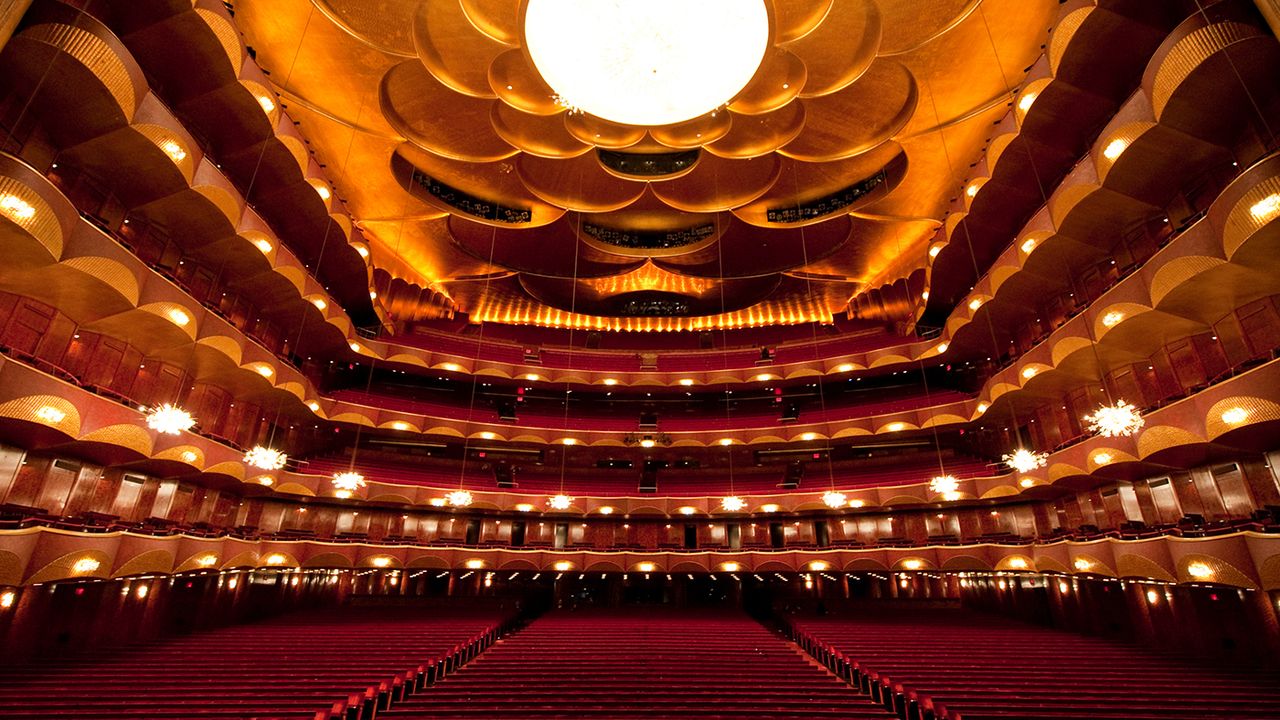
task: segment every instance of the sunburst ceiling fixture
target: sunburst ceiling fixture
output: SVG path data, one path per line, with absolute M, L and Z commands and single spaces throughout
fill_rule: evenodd
M 1023 448 L 1019 448 L 1010 454 L 1006 454 L 1001 458 L 1009 467 L 1020 473 L 1025 473 L 1046 466 L 1048 459 L 1048 453 L 1036 452 Z
M 569 509 L 573 501 L 573 498 L 563 494 L 558 494 L 548 499 L 548 504 L 551 509 L 558 510 L 565 510 Z
M 278 470 L 284 468 L 288 459 L 286 454 L 278 450 L 258 445 L 250 449 L 244 456 L 244 462 L 250 466 L 265 470 Z
M 456 490 L 447 494 L 445 498 L 448 504 L 455 507 L 465 507 L 471 505 L 473 501 L 473 496 L 469 491 L 463 490 Z
M 946 475 L 935 476 L 930 482 L 929 487 L 930 492 L 936 495 L 941 495 L 944 500 L 951 501 L 960 499 L 959 486 L 959 482 L 954 476 Z
M 836 509 L 842 508 L 846 505 L 847 497 L 844 493 L 832 490 L 823 494 L 823 501 L 829 508 Z
M 357 472 L 353 471 L 346 471 L 333 474 L 332 485 L 336 490 L 348 492 L 353 492 L 361 488 L 366 486 L 364 476 Z
M 146 423 L 149 428 L 158 432 L 166 434 L 177 435 L 192 428 L 196 422 L 191 414 L 185 410 L 168 403 L 149 409 L 146 418 Z
M 723 509 L 728 512 L 739 512 L 746 506 L 746 502 L 741 497 L 735 496 L 727 496 L 722 499 L 720 504 Z
M 1141 416 L 1135 406 L 1123 400 L 1119 400 L 1113 405 L 1105 405 L 1100 407 L 1091 415 L 1087 415 L 1084 419 L 1088 424 L 1090 431 L 1105 437 L 1112 437 L 1129 436 L 1135 433 L 1145 425 L 1145 421 Z
M 661 126 L 682 122 L 713 112 L 734 98 L 756 74 L 770 41 L 770 17 L 763 0 L 702 0 L 692 3 L 682 0 L 528 0 L 524 20 L 525 44 L 536 69 L 554 92 L 558 105 L 626 125 Z

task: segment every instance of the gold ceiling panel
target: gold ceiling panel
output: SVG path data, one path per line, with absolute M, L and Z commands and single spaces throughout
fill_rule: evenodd
M 881 41 L 880 11 L 872 0 L 842 0 L 835 4 L 821 24 L 809 34 L 787 45 L 787 49 L 799 57 L 807 68 L 808 75 L 801 97 L 815 97 L 839 91 L 857 80 L 874 60 Z
M 568 278 L 576 266 L 602 278 L 626 272 L 648 253 L 678 257 L 699 280 L 716 280 L 714 266 L 700 257 L 720 251 L 724 238 L 682 235 L 728 211 L 751 225 L 752 238 L 780 249 L 801 224 L 812 235 L 833 222 L 849 223 L 848 210 L 838 208 L 800 222 L 771 220 L 769 210 L 825 198 L 887 168 L 894 179 L 850 207 L 863 216 L 853 238 L 821 256 L 759 264 L 768 270 L 870 280 L 882 273 L 909 272 L 941 217 L 1006 107 L 1007 97 L 1039 55 L 1058 5 L 1050 0 L 769 0 L 773 45 L 747 87 L 724 108 L 670 127 L 627 126 L 563 108 L 533 66 L 523 45 L 522 0 L 237 0 L 236 21 L 274 83 L 372 245 L 374 267 L 421 285 L 505 269 Z M 463 248 L 453 218 L 498 230 L 506 244 L 528 232 L 528 249 L 542 246 L 567 210 L 582 213 L 572 221 L 627 232 L 635 247 L 555 241 L 559 251 L 532 264 L 524 254 L 505 255 L 514 265 L 491 267 Z M 777 297 L 744 315 L 751 322 L 800 321 L 809 311 L 781 312 Z M 503 317 L 548 318 L 534 299 L 506 299 Z M 849 285 L 817 279 L 838 289 L 819 315 L 848 301 Z M 678 247 L 645 248 L 643 237 L 681 237 Z M 481 309 L 475 290 L 459 296 L 463 311 Z M 691 330 L 702 322 L 686 319 L 676 323 Z M 506 216 L 484 217 L 495 206 Z M 519 293 L 517 281 L 503 292 Z
M 494 98 L 488 79 L 488 69 L 491 62 L 508 49 L 508 45 L 499 42 L 481 32 L 469 21 L 458 0 L 423 0 L 414 19 L 413 30 L 414 43 L 424 66 L 444 84 L 462 94 L 480 98 Z
M 732 113 L 732 123 L 726 136 L 705 145 L 708 151 L 722 157 L 731 158 L 752 158 L 772 153 L 795 138 L 804 127 L 805 104 L 792 102 L 773 112 L 754 115 L 743 115 Z

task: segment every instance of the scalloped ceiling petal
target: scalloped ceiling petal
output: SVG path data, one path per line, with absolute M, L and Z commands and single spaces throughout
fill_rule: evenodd
M 877 5 L 871 0 L 840 0 L 832 9 L 819 26 L 807 35 L 785 46 L 803 61 L 807 69 L 807 79 L 801 97 L 820 96 L 836 92 L 850 85 L 864 73 L 875 59 L 881 38 L 880 14 Z
M 472 162 L 490 162 L 514 156 L 518 151 L 496 134 L 490 123 L 490 107 L 495 101 L 459 95 L 443 84 L 416 61 L 407 61 L 393 67 L 384 75 L 380 90 L 381 108 L 388 122 L 407 139 L 425 149 L 445 157 Z
M 412 35 L 413 19 L 421 0 L 384 0 L 376 5 L 365 0 L 312 0 L 313 4 L 327 17 L 349 34 L 384 53 L 405 57 L 416 57 L 417 53 Z
M 754 115 L 732 114 L 732 121 L 728 134 L 704 147 L 707 151 L 725 158 L 746 158 L 762 156 L 776 150 L 792 140 L 803 130 L 805 114 L 804 102 L 792 102 L 773 112 Z
M 730 131 L 732 120 L 729 112 L 722 110 L 678 124 L 649 129 L 650 136 L 659 143 L 674 148 L 694 148 L 722 137 Z
M 522 45 L 520 22 L 521 0 L 457 0 L 467 18 L 477 29 L 497 41 L 514 46 Z
M 488 79 L 488 69 L 491 62 L 509 47 L 480 32 L 470 21 L 457 0 L 424 0 L 414 18 L 413 31 L 415 46 L 422 63 L 442 83 L 462 94 L 480 98 L 495 98 Z
M 538 115 L 559 115 L 565 112 L 564 108 L 558 105 L 553 98 L 554 92 L 543 80 L 531 63 L 525 51 L 521 49 L 512 49 L 501 54 L 489 65 L 488 76 L 490 87 L 503 102 L 521 111 Z
M 911 118 L 917 106 L 918 94 L 914 77 L 903 65 L 892 61 L 876 61 L 859 81 L 836 93 L 806 100 L 806 119 L 804 129 L 798 136 L 779 151 L 783 155 L 804 161 L 828 161 L 846 158 L 874 148 L 895 135 Z
M 564 122 L 569 132 L 583 141 L 601 147 L 613 149 L 627 148 L 641 141 L 646 135 L 646 129 L 642 127 L 621 125 L 583 113 L 570 114 L 566 113 Z
M 531 115 L 512 108 L 504 103 L 499 102 L 492 105 L 491 118 L 493 129 L 506 141 L 528 154 L 549 158 L 566 158 L 575 157 L 592 150 L 592 146 L 582 142 L 567 131 L 562 116 Z
M 548 202 L 570 210 L 590 212 L 605 212 L 622 208 L 639 198 L 645 190 L 646 184 L 617 178 L 602 167 L 594 154 L 588 153 L 575 158 L 556 160 L 524 155 L 517 159 L 516 167 L 521 179 L 531 192 Z
M 664 202 L 677 209 L 692 212 L 712 212 L 728 210 L 752 201 L 770 188 L 776 180 L 780 166 L 780 159 L 775 155 L 744 159 L 721 158 L 704 152 L 698 162 L 690 172 L 676 179 L 651 185 L 651 191 Z
M 807 71 L 803 62 L 794 54 L 782 48 L 774 47 L 769 50 L 752 80 L 729 104 L 729 109 L 742 114 L 759 114 L 773 111 L 796 99 L 806 82 Z
M 924 44 L 962 19 L 979 6 L 983 0 L 930 0 L 930 13 L 921 12 L 920 8 L 907 3 L 885 3 L 881 10 L 881 23 L 884 30 L 880 50 L 882 56 L 907 52 Z
M 780 44 L 789 42 L 806 35 L 821 23 L 831 10 L 835 0 L 773 0 L 774 12 L 773 17 L 775 25 L 774 42 Z
M 401 185 L 407 185 L 408 168 L 402 165 L 411 165 L 423 173 L 452 187 L 480 199 L 513 207 L 526 208 L 532 212 L 531 222 L 520 225 L 524 229 L 552 223 L 564 214 L 564 210 L 556 205 L 544 202 L 528 190 L 516 174 L 513 159 L 485 163 L 451 160 L 423 150 L 412 144 L 406 144 L 397 149 L 392 162 L 392 169 Z M 463 214 L 459 210 L 415 187 L 411 192 L 425 202 L 452 215 Z M 511 227 L 506 223 L 499 223 L 468 216 L 473 222 L 495 224 L 501 227 Z

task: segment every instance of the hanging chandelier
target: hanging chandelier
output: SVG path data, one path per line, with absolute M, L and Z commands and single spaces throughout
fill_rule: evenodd
M 558 494 L 547 499 L 549 507 L 555 510 L 565 510 L 569 509 L 573 501 L 573 498 L 563 494 Z
M 353 471 L 335 473 L 332 480 L 332 485 L 336 490 L 345 492 L 352 493 L 358 489 L 366 486 L 364 476 L 357 472 Z
M 1123 400 L 1119 400 L 1113 405 L 1105 405 L 1100 407 L 1092 414 L 1084 417 L 1091 432 L 1107 437 L 1116 437 L 1132 435 L 1142 428 L 1145 423 L 1135 406 Z
M 944 500 L 951 501 L 960 499 L 959 482 L 954 476 L 946 475 L 933 477 L 929 484 L 929 491 L 937 495 L 941 495 Z
M 672 445 L 674 441 L 668 434 L 660 433 L 629 433 L 623 436 L 623 443 L 628 446 L 639 446 L 646 449 L 661 445 L 665 447 Z
M 1016 472 L 1025 473 L 1043 467 L 1047 464 L 1048 453 L 1036 452 L 1023 448 L 1019 448 L 1012 453 L 1003 455 L 1001 460 Z
M 258 445 L 249 450 L 244 457 L 244 462 L 250 466 L 265 470 L 280 470 L 287 464 L 287 455 L 275 449 Z
M 473 501 L 473 496 L 469 491 L 463 490 L 456 490 L 447 494 L 445 499 L 449 505 L 456 507 L 465 507 L 471 505 Z
M 195 420 L 189 412 L 173 404 L 167 403 L 149 409 L 146 418 L 146 424 L 151 429 L 164 434 L 178 435 L 194 426 Z
M 739 512 L 746 506 L 746 502 L 741 497 L 735 496 L 727 496 L 722 499 L 720 504 L 723 509 L 728 512 Z
M 847 501 L 847 496 L 843 493 L 833 490 L 825 492 L 823 496 L 823 501 L 829 508 L 836 509 L 844 507 Z

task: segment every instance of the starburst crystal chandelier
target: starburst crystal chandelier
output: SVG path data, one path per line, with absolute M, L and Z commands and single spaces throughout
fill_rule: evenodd
M 829 508 L 836 509 L 845 507 L 847 499 L 846 494 L 833 490 L 826 492 L 823 496 L 823 501 Z
M 1091 415 L 1085 416 L 1084 420 L 1088 423 L 1090 431 L 1105 437 L 1116 437 L 1132 435 L 1142 428 L 1145 423 L 1135 406 L 1123 400 L 1119 400 L 1113 405 L 1105 405 L 1100 407 Z
M 353 492 L 362 487 L 366 487 L 364 476 L 357 472 L 353 471 L 346 471 L 333 474 L 332 485 L 336 490 L 348 492 Z
M 1018 472 L 1025 473 L 1043 467 L 1047 464 L 1048 453 L 1036 452 L 1023 448 L 1019 448 L 1012 453 L 1003 455 L 1002 459 L 1009 467 Z
M 548 499 L 548 503 L 551 508 L 557 510 L 566 510 L 570 508 L 573 498 L 563 494 L 558 494 Z
M 456 490 L 447 494 L 445 499 L 449 505 L 456 507 L 465 507 L 471 505 L 473 501 L 473 496 L 469 491 L 463 490 Z
M 244 462 L 250 466 L 265 470 L 281 470 L 286 464 L 288 459 L 286 454 L 275 449 L 258 445 L 250 449 L 244 456 Z
M 942 496 L 943 500 L 952 501 L 960 499 L 959 482 L 954 476 L 946 475 L 935 476 L 930 482 L 929 487 L 930 492 Z
M 741 497 L 735 496 L 727 496 L 722 499 L 720 505 L 725 511 L 732 512 L 736 512 L 740 511 L 746 506 L 746 502 Z
M 194 426 L 195 420 L 191 414 L 185 410 L 172 404 L 167 403 L 150 409 L 146 418 L 146 424 L 151 429 L 165 434 L 178 435 Z

